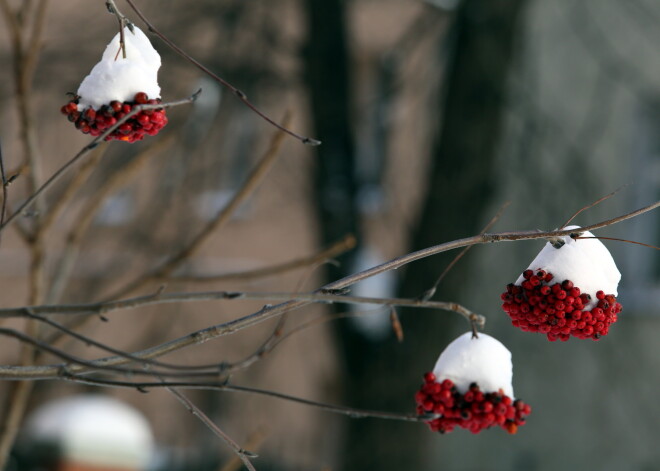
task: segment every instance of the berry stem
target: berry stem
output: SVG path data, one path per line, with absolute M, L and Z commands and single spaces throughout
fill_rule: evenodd
M 420 297 L 422 300 L 429 300 L 434 296 L 440 283 L 460 259 L 469 251 L 472 246 L 470 245 L 463 248 L 447 266 L 443 272 L 440 275 L 432 287 L 424 292 Z M 500 218 L 510 204 L 509 200 L 501 206 L 499 210 L 481 231 L 480 234 L 482 234 L 489 230 Z
M 566 227 L 572 220 L 585 210 L 589 209 L 606 200 L 618 193 L 621 190 L 628 185 L 624 185 L 610 193 L 600 198 L 594 202 L 589 205 L 585 206 L 574 213 L 564 224 L 559 227 L 561 228 Z
M 116 5 L 114 0 L 106 0 L 106 8 L 111 14 L 115 15 L 119 23 L 119 27 L 120 41 L 119 40 L 120 47 L 115 58 L 116 61 L 121 51 L 122 55 L 122 59 L 127 59 L 125 44 L 124 28 L 127 27 L 133 32 L 132 22 L 123 14 L 121 12 Z
M 300 141 L 304 144 L 312 146 L 317 146 L 321 144 L 321 141 L 298 134 L 281 125 L 269 117 L 261 111 L 247 99 L 245 93 L 214 73 L 183 50 L 162 33 L 154 27 L 132 0 L 126 0 L 129 5 L 138 16 L 146 25 L 149 31 L 157 36 L 178 54 L 210 77 L 231 91 L 237 97 L 249 108 L 268 123 Z

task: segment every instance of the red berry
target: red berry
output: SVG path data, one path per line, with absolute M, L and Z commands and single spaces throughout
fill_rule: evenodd
M 135 94 L 134 101 L 138 104 L 147 104 L 149 100 L 147 94 L 143 92 L 139 92 Z
M 122 110 L 122 103 L 119 103 L 121 102 L 115 100 L 110 103 L 110 107 L 114 113 L 118 112 Z

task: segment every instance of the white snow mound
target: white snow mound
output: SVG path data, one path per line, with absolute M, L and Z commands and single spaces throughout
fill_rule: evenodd
M 144 469 L 150 460 L 154 447 L 154 439 L 148 422 L 139 411 L 116 399 L 98 395 L 80 395 L 53 401 L 38 409 L 28 418 L 23 438 L 31 442 L 42 441 L 60 444 L 65 459 L 85 464 L 116 469 Z
M 96 109 L 115 100 L 122 102 L 127 101 L 132 101 L 136 93 L 145 92 L 150 99 L 160 98 L 160 89 L 157 79 L 157 74 L 161 64 L 160 56 L 151 44 L 148 37 L 135 25 L 133 34 L 128 28 L 124 28 L 124 35 L 126 54 L 124 59 L 120 47 L 120 34 L 118 33 L 107 46 L 100 62 L 96 64 L 90 73 L 82 82 L 77 92 L 80 97 L 78 109 L 81 111 L 90 106 Z
M 465 394 L 469 389 L 470 383 L 477 383 L 481 391 L 485 393 L 498 391 L 502 389 L 505 394 L 513 399 L 511 352 L 502 343 L 490 336 L 482 333 L 478 333 L 478 338 L 472 338 L 472 332 L 467 332 L 451 342 L 439 357 L 433 371 L 436 377 L 436 381 L 440 383 L 445 379 L 451 380 L 461 394 Z
M 591 295 L 592 300 L 584 309 L 592 309 L 597 303 L 596 292 L 601 290 L 608 294 L 617 295 L 617 289 L 621 276 L 611 255 L 600 239 L 581 239 L 575 240 L 568 236 L 562 237 L 564 245 L 557 250 L 549 241 L 527 268 L 534 271 L 542 269 L 553 274 L 554 277 L 552 281 L 561 283 L 565 280 L 571 280 L 582 292 Z M 521 285 L 524 280 L 522 275 L 516 280 L 515 285 Z M 584 231 L 582 236 L 593 237 L 592 232 Z M 580 229 L 580 226 L 568 226 L 564 229 Z

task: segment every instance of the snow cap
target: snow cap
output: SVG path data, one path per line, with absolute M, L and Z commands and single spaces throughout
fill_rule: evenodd
M 134 32 L 127 28 L 123 29 L 126 54 L 124 59 L 120 46 L 120 36 L 118 32 L 107 46 L 100 62 L 96 64 L 90 73 L 82 82 L 77 92 L 80 99 L 78 108 L 81 111 L 90 106 L 96 109 L 115 100 L 122 102 L 132 101 L 136 93 L 143 92 L 151 99 L 160 98 L 160 89 L 157 79 L 157 74 L 161 64 L 160 56 L 151 44 L 148 38 L 137 26 L 133 26 Z
M 617 289 L 621 276 L 611 255 L 600 239 L 581 239 L 575 240 L 568 236 L 560 237 L 565 244 L 558 249 L 548 242 L 527 268 L 534 271 L 541 269 L 553 274 L 553 282 L 561 283 L 565 280 L 569 280 L 584 293 L 591 295 L 592 301 L 584 307 L 589 310 L 597 304 L 596 292 L 602 290 L 606 294 L 617 296 Z M 515 285 L 521 285 L 524 280 L 522 275 L 516 280 Z M 592 232 L 585 231 L 581 234 L 586 237 L 593 237 Z M 567 226 L 566 230 L 580 229 L 580 226 Z
M 511 353 L 502 343 L 487 334 L 479 333 L 477 338 L 472 338 L 472 332 L 467 332 L 451 342 L 441 354 L 437 361 L 433 371 L 436 377 L 436 381 L 440 383 L 445 379 L 451 380 L 461 394 L 465 394 L 469 389 L 471 383 L 477 383 L 482 393 L 497 392 L 502 389 L 505 395 L 513 398 Z
M 56 444 L 61 448 L 64 459 L 72 462 L 116 469 L 137 470 L 146 469 L 154 448 L 154 439 L 148 422 L 140 412 L 117 399 L 98 395 L 79 395 L 53 401 L 36 410 L 28 419 L 23 437 L 32 443 L 37 442 L 46 442 Z

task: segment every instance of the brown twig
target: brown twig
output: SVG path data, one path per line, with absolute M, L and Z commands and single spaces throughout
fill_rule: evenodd
M 200 409 L 189 399 L 184 395 L 172 387 L 166 385 L 166 389 L 173 395 L 195 416 L 210 430 L 218 437 L 224 441 L 234 452 L 236 455 L 250 471 L 256 471 L 249 458 L 256 458 L 257 455 L 242 448 L 230 437 L 224 432 Z
M 0 308 L 0 318 L 19 317 L 29 317 L 34 314 L 39 315 L 51 315 L 55 314 L 64 315 L 105 315 L 110 312 L 120 310 L 159 304 L 216 300 L 253 300 L 276 301 L 286 300 L 330 304 L 338 303 L 345 304 L 374 304 L 388 306 L 413 307 L 444 310 L 458 313 L 470 320 L 476 315 L 466 308 L 456 303 L 436 301 L 425 301 L 420 299 L 390 298 L 376 298 L 341 295 L 323 291 L 314 293 L 215 291 L 209 292 L 161 293 L 122 300 L 87 304 L 53 305 L 42 305 L 14 308 Z
M 449 272 L 456 264 L 473 246 L 470 245 L 463 248 L 448 265 L 438 278 L 432 287 L 421 295 L 421 298 L 425 300 L 431 299 L 435 294 L 441 282 Z M 482 230 L 479 234 L 482 234 L 489 230 L 500 218 L 505 210 L 511 203 L 507 202 L 502 205 L 498 211 Z
M 600 236 L 580 236 L 572 238 L 576 240 L 581 239 L 597 239 L 617 241 L 634 244 L 643 246 L 649 248 L 660 250 L 660 247 L 655 246 L 653 245 L 635 241 L 625 239 L 608 237 Z
M 577 211 L 563 224 L 558 227 L 562 228 L 566 227 L 572 220 L 584 211 L 593 207 L 615 195 L 620 191 L 628 185 L 623 185 L 612 192 L 600 198 L 589 205 L 583 207 Z
M 246 442 L 246 449 L 257 450 L 259 448 L 265 438 L 266 433 L 261 427 L 248 436 Z M 241 465 L 241 461 L 240 457 L 234 456 L 221 467 L 217 471 L 240 471 Z
M 117 366 L 136 361 L 144 364 L 144 360 L 135 355 L 129 355 L 123 352 L 118 356 L 123 360 L 113 363 L 84 359 L 52 346 L 47 342 L 40 341 L 35 337 L 11 328 L 0 328 L 0 336 L 11 337 L 27 346 L 51 354 L 68 363 L 64 364 L 41 366 L 6 366 L 0 367 L 0 378 L 7 380 L 19 380 L 24 383 L 26 379 L 53 379 L 60 375 L 63 369 L 72 373 L 89 373 L 93 372 L 116 373 L 122 375 L 161 377 L 187 378 L 204 377 L 217 378 L 221 377 L 220 368 L 216 371 L 203 371 L 199 370 L 179 372 Z
M 374 418 L 379 419 L 412 422 L 424 422 L 437 417 L 437 415 L 431 414 L 420 415 L 360 409 L 330 404 L 311 400 L 269 390 L 233 385 L 227 383 L 201 382 L 194 383 L 190 382 L 140 382 L 116 381 L 72 375 L 64 370 L 58 379 L 91 385 L 133 389 L 143 392 L 153 388 L 174 387 L 181 389 L 208 390 L 225 391 L 258 395 L 288 401 L 313 407 L 324 411 L 347 416 L 354 419 Z
M 321 145 L 321 141 L 300 135 L 288 129 L 287 125 L 281 125 L 266 115 L 248 100 L 246 94 L 219 76 L 214 73 L 184 51 L 158 30 L 153 25 L 133 2 L 132 0 L 126 0 L 129 5 L 138 16 L 145 24 L 150 32 L 154 34 L 158 37 L 180 56 L 192 64 L 211 78 L 227 88 L 249 108 L 268 123 L 305 144 L 313 146 Z
M 119 26 L 120 42 L 119 40 L 120 48 L 115 59 L 116 60 L 118 58 L 119 52 L 122 52 L 123 59 L 126 59 L 126 53 L 124 32 L 124 28 L 127 27 L 133 32 L 133 26 L 131 21 L 124 15 L 118 9 L 114 0 L 106 0 L 106 8 L 111 14 L 115 15 L 118 21 Z
M 88 346 L 93 346 L 105 351 L 124 358 L 130 361 L 146 366 L 155 366 L 168 369 L 189 371 L 212 370 L 214 374 L 227 374 L 226 362 L 210 364 L 198 365 L 180 365 L 139 357 L 97 341 L 90 337 L 80 334 L 53 320 L 30 312 L 29 311 L 26 315 L 61 332 L 62 333 L 78 340 Z M 54 345 L 51 341 L 44 342 L 49 345 Z

